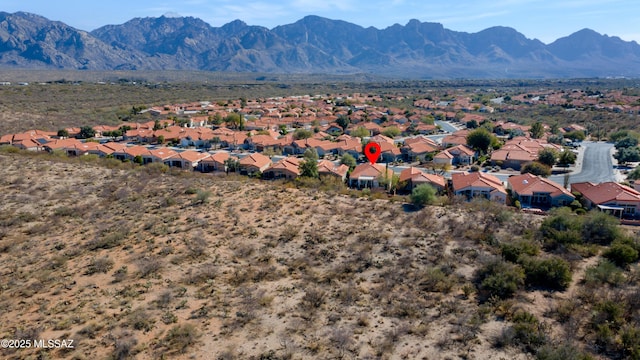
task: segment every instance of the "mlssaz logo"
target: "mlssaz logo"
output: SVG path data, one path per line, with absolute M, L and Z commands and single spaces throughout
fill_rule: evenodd
M 54 339 L 44 340 L 34 340 L 34 348 L 53 349 L 71 349 L 75 348 L 74 340 L 70 339 L 66 340 Z

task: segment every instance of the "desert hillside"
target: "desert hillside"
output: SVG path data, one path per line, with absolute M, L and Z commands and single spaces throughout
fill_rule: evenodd
M 55 158 L 49 155 L 27 155 L 0 151 L 0 337 L 6 339 L 74 339 L 74 349 L 0 349 L 2 359 L 124 359 L 128 358 L 239 359 L 530 359 L 640 358 L 640 298 L 638 289 L 637 236 L 633 229 L 611 228 L 608 220 L 589 214 L 539 217 L 487 202 L 456 204 L 414 210 L 401 202 L 380 199 L 334 186 L 297 186 L 293 183 L 255 181 L 243 177 L 174 172 L 156 166 L 136 167 L 109 160 Z M 566 229 L 548 219 L 582 221 L 577 234 L 570 223 Z M 636 257 L 615 257 L 618 246 Z

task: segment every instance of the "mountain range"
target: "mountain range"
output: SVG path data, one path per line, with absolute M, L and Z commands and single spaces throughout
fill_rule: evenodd
M 465 78 L 557 78 L 580 77 L 640 77 L 640 45 L 634 41 L 629 42 L 585 29 L 547 44 L 526 37 L 514 29 L 506 27 L 492 27 L 476 33 L 459 32 L 447 29 L 440 24 L 411 20 L 405 25 L 396 24 L 382 30 L 371 27 L 366 28 L 347 22 L 310 15 L 292 24 L 278 26 L 272 29 L 248 25 L 238 19 L 220 27 L 213 27 L 198 18 L 165 16 L 154 18 L 136 18 L 120 25 L 108 25 L 89 32 L 33 14 L 21 12 L 13 13 L 0 12 L 0 69 L 149 70 L 195 70 L 227 72 L 344 74 L 365 73 L 395 77 L 428 79 Z

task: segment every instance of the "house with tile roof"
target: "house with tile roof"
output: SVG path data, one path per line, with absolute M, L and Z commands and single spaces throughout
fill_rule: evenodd
M 393 175 L 393 171 L 384 164 L 372 164 L 367 162 L 357 166 L 352 172 L 349 179 L 349 186 L 357 189 L 370 188 L 380 188 L 383 186 L 380 180 L 385 177 L 390 179 Z
M 450 147 L 435 155 L 432 161 L 437 164 L 462 165 L 469 165 L 473 163 L 476 159 L 477 155 L 476 151 L 466 145 L 455 145 L 457 146 Z
M 249 155 L 244 157 L 239 160 L 239 168 L 240 174 L 245 175 L 253 175 L 257 173 L 261 173 L 265 171 L 271 164 L 271 159 L 268 157 L 259 153 L 253 153 Z
M 402 159 L 402 152 L 400 148 L 391 140 L 391 142 L 385 141 L 373 141 L 372 139 L 371 143 L 372 142 L 376 143 L 380 145 L 380 156 L 379 161 L 386 163 L 398 161 Z
M 16 142 L 15 141 L 12 145 L 18 148 L 23 150 L 34 151 L 42 151 L 43 149 L 43 145 L 34 139 L 27 139 Z
M 162 164 L 177 153 L 175 150 L 169 148 L 163 147 L 159 147 L 161 148 L 149 149 L 147 154 L 142 155 L 143 164 L 154 163 L 160 163 Z
M 11 145 L 13 141 L 13 134 L 8 134 L 0 136 L 0 145 Z
M 121 149 L 117 150 L 112 153 L 113 157 L 119 160 L 123 161 L 127 160 L 130 161 L 134 161 L 137 156 L 142 157 L 149 154 L 149 150 L 146 147 L 138 145 L 133 146 L 128 146 Z
M 513 200 L 518 200 L 523 207 L 528 207 L 545 208 L 567 206 L 573 202 L 576 198 L 569 191 L 560 185 L 545 178 L 533 175 L 529 173 L 509 177 L 507 181 L 507 186 L 511 191 Z
M 464 130 L 459 130 L 449 135 L 445 136 L 442 140 L 442 146 L 446 148 L 447 147 L 449 147 L 459 145 L 465 145 L 467 144 L 467 140 L 466 138 L 470 131 L 467 129 L 462 129 Z
M 301 172 L 299 168 L 302 161 L 301 159 L 293 157 L 287 157 L 270 166 L 263 172 L 263 179 L 294 179 L 300 176 Z
M 492 152 L 491 159 L 492 166 L 499 166 L 503 168 L 511 168 L 518 171 L 524 164 L 537 160 L 539 152 L 543 149 L 548 148 L 553 148 L 559 152 L 564 151 L 562 147 L 556 144 L 552 144 L 540 139 L 532 139 L 525 137 L 517 137 L 508 141 L 499 149 Z
M 177 152 L 168 158 L 164 162 L 164 164 L 173 167 L 190 170 L 194 170 L 198 165 L 200 161 L 208 157 L 210 154 L 192 150 L 185 150 L 187 151 Z
M 75 156 L 79 154 L 76 151 L 76 146 L 82 144 L 82 142 L 74 138 L 63 139 L 53 140 L 48 142 L 43 145 L 44 150 L 49 152 L 58 151 L 64 151 L 68 155 Z
M 106 157 L 114 154 L 114 152 L 123 150 L 127 146 L 122 143 L 111 142 L 107 142 L 109 143 L 100 144 L 94 149 L 89 150 L 88 153 L 96 155 L 100 157 Z
M 230 153 L 224 151 L 220 151 L 222 152 L 217 152 L 206 157 L 199 162 L 197 170 L 204 172 L 227 171 L 227 160 L 231 158 Z
M 635 217 L 640 216 L 640 192 L 628 186 L 613 182 L 607 182 L 596 184 L 589 182 L 571 183 L 571 192 L 581 195 L 581 201 L 586 208 L 591 209 L 596 208 L 602 211 L 609 212 L 619 217 Z
M 321 160 L 318 164 L 318 172 L 320 176 L 333 176 L 338 177 L 345 181 L 349 168 L 347 165 L 341 164 L 337 164 L 331 161 L 327 160 Z
M 427 156 L 436 152 L 440 149 L 440 146 L 432 140 L 426 137 L 418 136 L 419 137 L 409 138 L 405 139 L 404 146 L 400 149 L 403 155 L 403 159 L 408 162 L 421 161 L 426 161 Z
M 446 181 L 444 177 L 439 175 L 426 173 L 420 169 L 413 167 L 411 167 L 406 169 L 401 172 L 399 180 L 401 184 L 405 184 L 404 188 L 408 191 L 412 191 L 416 186 L 423 184 L 427 184 L 432 186 L 439 192 L 443 192 L 446 187 Z
M 452 191 L 454 196 L 463 196 L 468 200 L 475 198 L 483 198 L 503 204 L 506 204 L 507 193 L 502 182 L 496 177 L 490 174 L 479 172 L 474 172 L 470 173 L 466 172 L 460 173 L 452 173 Z

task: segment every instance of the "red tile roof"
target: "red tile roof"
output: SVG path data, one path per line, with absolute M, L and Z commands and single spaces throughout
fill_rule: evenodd
M 347 165 L 342 164 L 338 165 L 328 160 L 323 160 L 318 163 L 318 170 L 319 174 L 326 174 L 335 175 L 341 177 L 345 176 L 349 169 Z
M 438 175 L 426 173 L 419 169 L 414 167 L 411 167 L 406 169 L 401 172 L 399 181 L 402 182 L 412 181 L 414 184 L 419 183 L 431 183 L 439 187 L 444 188 L 446 184 L 446 181 L 444 177 Z
M 640 202 L 640 192 L 637 191 L 627 186 L 613 182 L 608 182 L 596 184 L 589 182 L 583 182 L 579 183 L 571 183 L 571 190 L 581 193 L 586 198 L 595 204 L 603 204 L 615 202 Z
M 490 174 L 479 172 L 470 173 L 465 172 L 461 173 L 452 173 L 452 183 L 454 191 L 459 191 L 469 187 L 478 188 L 490 188 L 506 194 L 503 184 L 498 178 Z
M 512 176 L 508 178 L 508 182 L 514 192 L 520 195 L 532 195 L 535 193 L 548 193 L 553 197 L 555 197 L 563 194 L 572 197 L 574 196 L 566 189 L 560 185 L 547 179 L 527 173 L 524 174 Z
M 262 168 L 269 165 L 271 162 L 270 158 L 266 156 L 259 153 L 252 153 L 252 154 L 241 159 L 240 160 L 239 162 L 241 166 L 254 166 L 258 168 Z
M 370 177 L 377 178 L 385 175 L 385 171 L 386 167 L 384 164 L 372 164 L 368 162 L 359 165 L 354 169 L 350 176 L 351 179 L 356 179 L 360 177 Z M 388 168 L 386 173 L 389 178 L 393 175 L 393 171 Z

